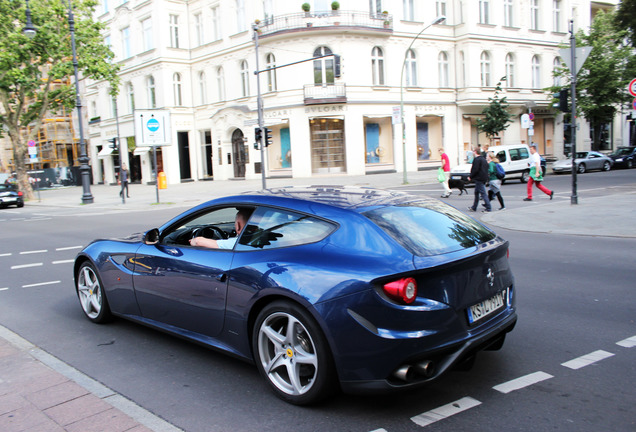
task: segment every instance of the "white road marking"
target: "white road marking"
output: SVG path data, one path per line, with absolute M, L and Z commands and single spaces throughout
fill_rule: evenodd
M 70 259 L 68 260 L 64 260 L 52 261 L 52 264 L 58 264 L 71 263 L 75 261 L 74 259 Z
M 636 346 L 636 336 L 635 336 L 628 338 L 618 342 L 616 344 L 623 347 L 630 348 Z
M 69 247 L 63 247 L 57 248 L 54 250 L 58 251 L 61 251 L 77 249 L 80 249 L 84 246 L 71 246 Z
M 19 269 L 33 267 L 41 266 L 44 264 L 42 263 L 31 263 L 33 264 L 16 265 L 11 267 L 11 269 Z
M 33 250 L 31 251 L 26 251 L 20 252 L 20 255 L 34 254 L 41 253 L 45 253 L 49 251 L 47 250 Z
M 10 256 L 13 254 L 11 253 L 2 253 L 4 254 L 0 254 L 0 257 Z
M 61 283 L 61 281 L 57 280 L 59 281 L 53 281 L 37 283 L 33 284 L 23 285 L 22 288 L 28 288 L 40 286 L 56 284 Z
M 0 288 L 0 291 L 4 291 L 10 289 L 7 287 L 3 288 Z
M 465 397 L 459 400 L 413 417 L 410 419 L 416 424 L 423 427 L 444 419 L 481 404 L 481 402 L 470 397 Z
M 614 356 L 614 354 L 602 350 L 598 350 L 591 353 L 569 361 L 561 364 L 563 366 L 576 370 L 594 363 L 609 357 Z
M 516 379 L 494 386 L 493 389 L 505 394 L 512 392 L 551 378 L 553 378 L 553 376 L 544 372 L 539 371 L 539 372 L 532 373 Z

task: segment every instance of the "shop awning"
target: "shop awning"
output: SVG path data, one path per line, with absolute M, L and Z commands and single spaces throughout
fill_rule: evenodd
M 114 149 L 109 146 L 105 146 L 107 147 L 103 147 L 101 151 L 99 151 L 98 156 L 98 158 L 104 158 L 108 156 L 110 156 Z
M 136 147 L 134 150 L 133 154 L 136 156 L 138 155 L 142 155 L 148 152 L 152 148 L 148 147 Z

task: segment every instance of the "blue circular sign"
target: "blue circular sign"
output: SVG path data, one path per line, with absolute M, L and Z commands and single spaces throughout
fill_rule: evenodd
M 153 118 L 147 122 L 147 128 L 152 132 L 154 132 L 158 130 L 160 126 L 160 125 L 159 121 Z

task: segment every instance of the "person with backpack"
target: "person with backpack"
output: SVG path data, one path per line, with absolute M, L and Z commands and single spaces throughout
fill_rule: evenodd
M 475 183 L 474 196 L 474 201 L 472 206 L 467 208 L 469 211 L 476 212 L 480 198 L 483 199 L 485 208 L 484 212 L 491 212 L 491 205 L 486 191 L 485 184 L 488 180 L 489 177 L 488 172 L 488 163 L 485 157 L 481 154 L 481 150 L 476 147 L 473 149 L 474 159 L 471 168 L 470 176 L 468 178 L 469 181 L 473 181 Z
M 505 171 L 501 165 L 499 159 L 495 156 L 493 152 L 488 152 L 487 155 L 489 179 L 489 188 L 488 195 L 491 202 L 496 195 L 500 205 L 499 210 L 505 210 L 505 206 L 503 198 L 501 194 L 501 187 L 502 181 L 505 177 Z

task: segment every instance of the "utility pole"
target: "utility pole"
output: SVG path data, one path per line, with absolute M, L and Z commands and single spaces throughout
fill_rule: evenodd
M 570 128 L 571 132 L 572 170 L 572 187 L 571 204 L 578 204 L 577 185 L 576 147 L 576 132 L 577 128 L 576 115 L 576 77 L 577 73 L 576 60 L 576 44 L 574 32 L 573 19 L 570 19 L 570 25 L 571 65 L 570 70 L 571 74 L 571 126 Z
M 263 105 L 260 84 L 259 54 L 258 49 L 259 45 L 258 40 L 258 24 L 254 23 L 253 26 L 255 45 L 256 66 L 257 94 L 257 104 L 258 126 L 261 131 L 261 137 L 264 126 Z M 266 190 L 266 183 L 265 147 L 262 137 L 260 144 L 261 161 L 262 189 Z

